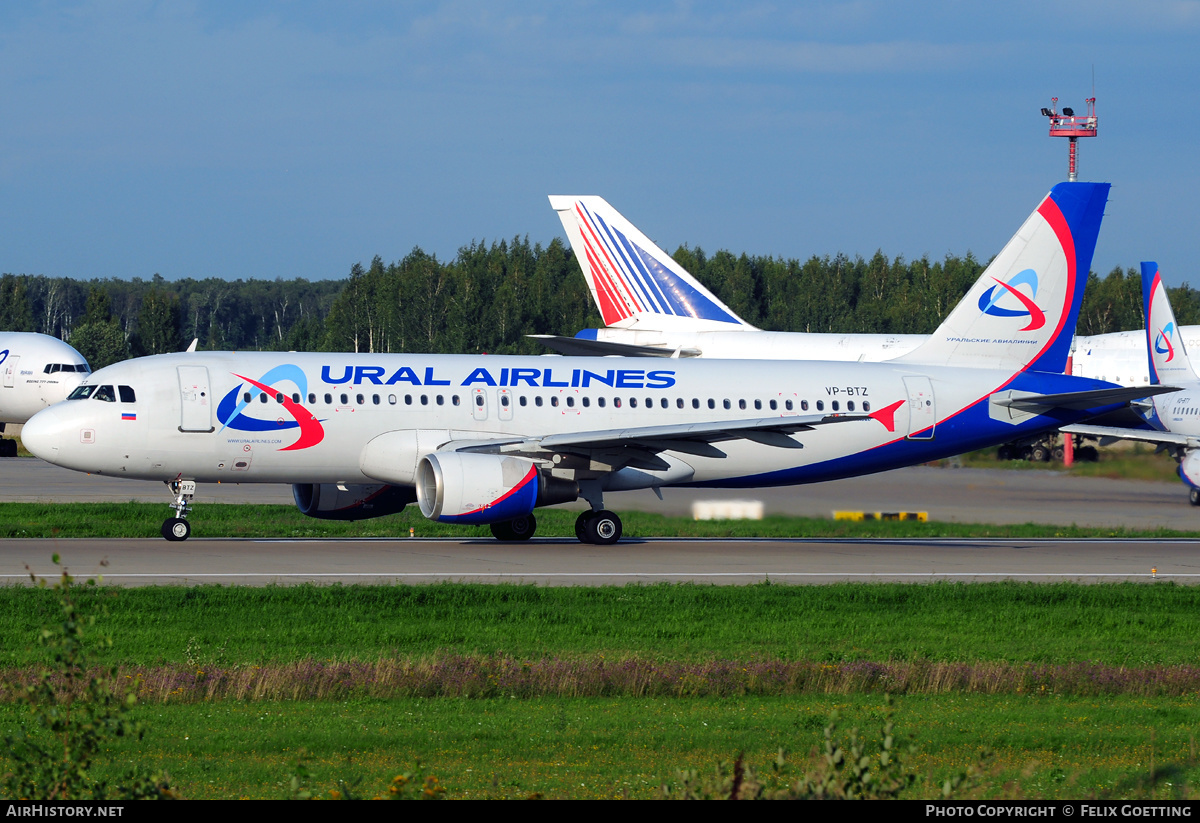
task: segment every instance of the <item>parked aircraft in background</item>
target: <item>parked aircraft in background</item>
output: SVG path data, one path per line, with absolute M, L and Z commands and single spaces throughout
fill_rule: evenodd
M 606 327 L 581 330 L 574 338 L 536 335 L 544 344 L 565 354 L 727 358 L 885 361 L 909 352 L 928 339 L 927 335 L 768 332 L 760 330 L 742 319 L 602 198 L 597 196 L 550 196 L 550 204 L 558 214 Z M 1071 373 L 1130 386 L 1148 384 L 1142 331 L 1078 337 Z M 1200 351 L 1200 325 L 1181 328 L 1183 335 Z
M 1141 267 L 1144 305 L 1147 326 L 1140 347 L 1147 352 L 1151 385 L 1158 386 L 1165 382 L 1179 387 L 1180 391 L 1159 395 L 1134 404 L 1154 430 L 1148 430 L 1086 425 L 1067 426 L 1063 431 L 1110 439 L 1125 439 L 1155 443 L 1168 448 L 1179 461 L 1179 474 L 1189 488 L 1189 498 L 1192 505 L 1200 505 L 1200 380 L 1188 354 L 1188 344 L 1183 340 L 1156 262 L 1142 262 Z
M 35 333 L 13 332 L 0 332 L 0 433 L 8 423 L 23 423 L 35 413 L 52 404 L 62 401 L 80 383 L 90 370 L 83 356 L 68 344 L 54 337 Z M 0 441 L 0 456 L 13 456 L 16 452 L 15 440 Z
M 416 500 L 424 517 L 442 521 L 489 525 L 499 539 L 526 539 L 535 532 L 534 508 L 584 498 L 592 508 L 578 519 L 575 532 L 585 542 L 609 544 L 621 537 L 621 520 L 603 507 L 604 492 L 678 485 L 745 488 L 809 483 L 878 472 L 981 448 L 1090 417 L 1146 392 L 1062 374 L 1109 188 L 1108 184 L 1064 183 L 1053 188 L 935 333 L 917 349 L 886 363 L 694 360 L 638 361 L 612 359 L 393 354 L 258 353 L 187 353 L 141 358 L 106 367 L 89 376 L 67 401 L 33 416 L 23 431 L 24 443 L 38 457 L 75 470 L 168 482 L 178 515 L 162 524 L 165 538 L 182 541 L 191 531 L 185 517 L 199 482 L 291 483 L 299 509 L 311 516 L 353 520 L 393 513 Z

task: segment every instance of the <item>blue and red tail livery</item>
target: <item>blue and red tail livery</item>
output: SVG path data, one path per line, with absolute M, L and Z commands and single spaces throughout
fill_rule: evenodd
M 633 327 L 643 318 L 654 317 L 657 325 L 675 318 L 704 322 L 714 328 L 752 328 L 727 306 L 706 290 L 668 255 L 599 196 L 550 196 L 550 202 L 560 217 L 606 326 Z
M 1010 370 L 1015 374 L 1027 371 L 1061 373 L 1065 366 L 1110 185 L 1095 183 L 1063 183 L 1055 186 L 986 270 L 970 292 L 926 343 L 897 361 L 928 364 L 958 363 Z

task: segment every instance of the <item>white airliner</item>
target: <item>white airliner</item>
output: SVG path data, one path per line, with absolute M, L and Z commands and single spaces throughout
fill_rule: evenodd
M 928 335 L 892 334 L 791 333 L 762 331 L 742 319 L 600 196 L 550 196 L 550 204 L 558 214 L 606 327 L 582 330 L 573 338 L 537 334 L 547 346 L 568 355 L 623 355 L 728 358 L 884 361 L 912 351 L 928 339 Z M 1078 337 L 1071 373 L 1130 386 L 1148 384 L 1142 331 Z M 1186 326 L 1180 331 L 1200 349 L 1200 326 Z
M 8 423 L 23 423 L 41 409 L 65 399 L 90 371 L 84 357 L 68 344 L 54 337 L 35 333 L 13 332 L 0 332 L 0 433 Z M 0 443 L 0 456 L 16 455 L 15 441 L 7 440 Z
M 185 518 L 199 482 L 291 483 L 301 511 L 320 518 L 360 519 L 396 512 L 415 499 L 426 518 L 486 525 L 501 539 L 527 539 L 535 530 L 534 508 L 584 498 L 592 507 L 576 523 L 582 541 L 611 544 L 621 537 L 621 519 L 604 509 L 603 492 L 677 485 L 744 488 L 817 482 L 926 462 L 1076 422 L 1147 393 L 1062 374 L 1109 188 L 1099 183 L 1062 183 L 1050 192 L 927 343 L 887 363 L 519 357 L 400 354 L 188 353 L 139 358 L 98 370 L 63 403 L 35 415 L 23 430 L 24 443 L 38 457 L 78 471 L 169 482 L 177 515 L 163 524 L 164 537 L 182 541 L 191 531 Z
M 1200 505 L 1200 379 L 1191 362 L 1156 263 L 1143 261 L 1141 268 L 1144 306 L 1147 325 L 1140 347 L 1147 352 L 1151 384 L 1157 386 L 1165 381 L 1180 388 L 1178 392 L 1163 394 L 1134 404 L 1154 430 L 1146 430 L 1087 425 L 1068 426 L 1063 430 L 1102 438 L 1125 439 L 1155 443 L 1169 448 L 1179 461 L 1179 474 L 1189 488 L 1189 498 L 1192 505 Z

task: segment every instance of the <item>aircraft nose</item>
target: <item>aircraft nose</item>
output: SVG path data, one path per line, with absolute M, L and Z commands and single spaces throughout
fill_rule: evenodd
M 64 439 L 66 424 L 60 411 L 55 407 L 50 407 L 35 414 L 23 425 L 20 435 L 23 446 L 36 456 L 51 463 L 56 462 Z

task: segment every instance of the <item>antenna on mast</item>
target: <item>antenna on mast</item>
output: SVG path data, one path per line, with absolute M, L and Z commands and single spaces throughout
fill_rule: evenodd
M 1095 112 L 1095 96 L 1085 99 L 1088 110 L 1086 115 L 1076 115 L 1071 107 L 1063 107 L 1061 113 L 1057 110 L 1058 97 L 1052 98 L 1052 108 L 1041 108 L 1042 115 L 1048 117 L 1050 125 L 1049 136 L 1067 137 L 1069 141 L 1069 167 L 1068 182 L 1077 182 L 1077 139 L 1081 137 L 1097 137 L 1097 118 Z

